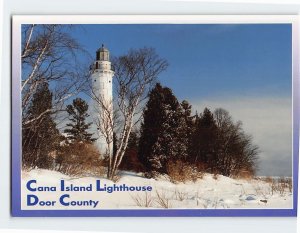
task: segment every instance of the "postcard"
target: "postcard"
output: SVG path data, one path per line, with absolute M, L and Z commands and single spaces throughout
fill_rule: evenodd
M 299 42 L 297 22 L 293 16 L 170 16 L 166 15 L 106 16 L 50 16 L 14 16 L 12 34 L 12 215 L 20 217 L 50 216 L 55 217 L 73 216 L 84 217 L 106 216 L 115 217 L 127 216 L 132 217 L 152 216 L 156 217 L 187 216 L 297 216 L 299 125 L 299 56 L 297 48 Z

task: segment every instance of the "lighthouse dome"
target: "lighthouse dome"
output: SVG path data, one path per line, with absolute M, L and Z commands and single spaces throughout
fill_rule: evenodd
M 107 52 L 108 52 L 108 50 L 104 45 L 103 43 L 102 46 L 96 51 Z
M 109 61 L 109 50 L 106 48 L 105 48 L 103 44 L 102 45 L 96 52 L 96 60 L 101 61 Z

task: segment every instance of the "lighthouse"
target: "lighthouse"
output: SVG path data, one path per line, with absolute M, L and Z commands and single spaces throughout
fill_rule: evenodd
M 97 126 L 98 138 L 95 143 L 101 155 L 112 155 L 113 151 L 113 130 L 112 126 L 113 120 L 113 96 L 112 81 L 114 74 L 110 60 L 109 50 L 102 45 L 96 52 L 96 59 L 93 64 L 91 68 L 92 96 L 94 96 L 94 100 L 93 103 L 94 107 L 92 115 L 96 121 Z

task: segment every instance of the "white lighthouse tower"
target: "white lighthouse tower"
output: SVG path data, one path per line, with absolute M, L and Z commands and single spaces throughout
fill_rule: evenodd
M 92 95 L 95 97 L 94 106 L 94 113 L 93 115 L 97 122 L 98 140 L 97 138 L 96 144 L 102 156 L 103 155 L 112 155 L 113 149 L 113 131 L 112 127 L 113 119 L 113 100 L 112 79 L 114 75 L 114 71 L 113 71 L 109 56 L 109 50 L 103 46 L 96 51 L 96 60 L 92 66 L 91 73 L 91 78 L 93 91 Z

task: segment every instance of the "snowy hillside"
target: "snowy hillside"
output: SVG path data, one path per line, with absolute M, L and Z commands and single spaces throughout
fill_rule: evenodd
M 40 169 L 36 169 L 28 172 L 23 171 L 22 176 L 22 209 L 97 209 L 118 208 L 122 209 L 139 208 L 211 208 L 211 209 L 220 208 L 292 208 L 292 194 L 287 186 L 281 190 L 275 189 L 273 184 L 269 182 L 255 179 L 251 180 L 232 179 L 220 175 L 216 177 L 210 174 L 205 174 L 202 179 L 193 182 L 174 184 L 169 181 L 167 177 L 162 177 L 156 180 L 144 178 L 139 174 L 127 172 L 123 172 L 116 185 L 141 186 L 152 186 L 152 191 L 145 192 L 143 191 L 123 192 L 115 191 L 111 193 L 95 191 L 96 184 L 97 180 L 101 180 L 101 187 L 115 185 L 112 181 L 102 178 L 92 176 L 76 178 L 67 176 L 58 172 Z M 56 201 L 56 204 L 42 207 L 43 203 L 30 206 L 27 205 L 28 201 L 28 195 L 34 195 L 38 197 L 39 201 Z M 81 187 L 90 185 L 93 189 L 92 191 L 61 191 L 61 180 L 64 180 L 66 186 Z M 64 206 L 59 203 L 59 198 L 66 193 L 71 195 L 63 201 L 70 206 Z M 28 191 L 28 181 L 36 180 L 36 183 L 32 182 L 29 189 L 34 189 L 38 187 L 40 191 Z M 93 206 L 87 204 L 90 199 L 99 203 Z M 52 191 L 44 187 L 52 187 Z M 71 200 L 74 205 L 71 207 Z

